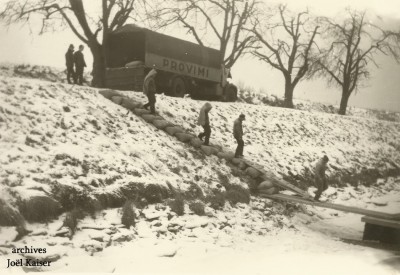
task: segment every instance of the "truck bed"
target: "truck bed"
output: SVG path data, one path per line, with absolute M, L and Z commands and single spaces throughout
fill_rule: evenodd
M 143 87 L 143 83 L 145 75 L 145 70 L 144 66 L 137 66 L 139 67 L 134 67 L 126 68 L 128 67 L 114 68 L 107 68 L 105 75 L 106 83 L 107 87 L 112 89 L 123 90 L 142 91 Z

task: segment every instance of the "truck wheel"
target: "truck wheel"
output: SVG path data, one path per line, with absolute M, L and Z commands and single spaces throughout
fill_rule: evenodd
M 235 102 L 237 99 L 237 90 L 235 86 L 233 85 L 229 85 L 226 90 L 225 93 L 224 97 L 224 101 L 229 102 Z
M 184 97 L 186 91 L 186 87 L 185 83 L 183 79 L 179 77 L 177 77 L 173 79 L 172 84 L 172 88 L 171 95 L 175 97 Z

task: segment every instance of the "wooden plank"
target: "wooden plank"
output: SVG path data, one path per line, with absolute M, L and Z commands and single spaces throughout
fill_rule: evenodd
M 269 195 L 261 194 L 260 196 L 271 199 L 281 200 L 290 202 L 307 204 L 319 207 L 328 208 L 337 210 L 347 212 L 364 215 L 373 217 L 386 219 L 393 220 L 398 220 L 399 214 L 393 214 L 376 211 L 364 209 L 348 206 L 323 202 L 319 202 L 305 199 L 304 198 L 287 195 L 281 194 Z
M 312 198 L 306 191 L 299 188 L 293 185 L 288 182 L 281 179 L 276 178 L 273 174 L 267 171 L 260 165 L 249 160 L 243 160 L 246 165 L 250 166 L 257 170 L 262 174 L 261 177 L 262 179 L 271 180 L 273 181 L 273 184 L 284 189 L 287 189 L 296 193 L 303 197 L 308 199 L 312 199 Z
M 277 185 L 282 188 L 287 189 L 296 193 L 303 197 L 303 198 L 311 200 L 312 198 L 307 192 L 285 181 L 279 179 L 276 181 L 274 181 L 274 185 Z
M 400 221 L 384 219 L 373 217 L 367 216 L 365 216 L 361 218 L 361 221 L 366 222 L 364 223 L 374 224 L 386 227 L 397 228 L 395 229 L 400 229 Z

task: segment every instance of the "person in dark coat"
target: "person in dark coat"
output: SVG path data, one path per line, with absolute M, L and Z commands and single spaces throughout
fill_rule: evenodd
M 143 106 L 147 111 L 150 106 L 151 113 L 155 115 L 155 111 L 156 95 L 155 97 L 156 91 L 156 87 L 155 78 L 158 72 L 154 69 L 152 69 L 146 76 L 144 80 L 143 89 L 143 93 L 147 96 L 148 100 L 148 103 L 144 104 Z
M 67 80 L 69 84 L 74 83 L 76 83 L 74 67 L 74 45 L 71 44 L 68 49 L 68 50 L 65 55 L 67 72 Z M 73 81 L 72 83 L 71 78 L 72 76 Z
M 209 118 L 209 112 L 212 108 L 211 104 L 207 102 L 207 103 L 204 104 L 200 111 L 199 117 L 198 120 L 198 125 L 202 126 L 204 130 L 204 132 L 199 134 L 198 136 L 202 141 L 205 136 L 204 146 L 205 145 L 209 145 L 209 141 L 211 133 L 210 123 Z
M 243 130 L 242 123 L 245 119 L 245 115 L 244 114 L 240 114 L 239 118 L 235 120 L 233 128 L 233 133 L 234 137 L 236 140 L 238 145 L 237 146 L 235 154 L 235 158 L 239 158 L 243 157 L 244 144 L 243 137 Z
M 323 191 L 325 191 L 328 187 L 326 180 L 325 173 L 329 159 L 325 154 L 324 157 L 319 160 L 316 164 L 315 169 L 315 182 L 316 186 L 318 189 L 316 193 L 315 194 L 314 201 L 318 201 Z
M 84 46 L 82 45 L 79 46 L 79 51 L 77 51 L 74 55 L 74 60 L 76 76 L 76 80 L 77 84 L 82 85 L 83 85 L 83 75 L 84 69 L 86 66 L 86 64 L 83 53 Z

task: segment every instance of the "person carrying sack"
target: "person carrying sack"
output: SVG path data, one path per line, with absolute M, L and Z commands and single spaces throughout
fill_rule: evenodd
M 155 78 L 158 72 L 154 69 L 152 69 L 146 76 L 144 80 L 143 89 L 143 93 L 147 96 L 148 100 L 148 103 L 144 104 L 143 106 L 147 111 L 150 106 L 151 113 L 155 115 L 155 111 L 156 95 L 155 97 L 156 91 L 156 87 Z
M 237 146 L 235 154 L 235 158 L 242 158 L 243 156 L 244 145 L 243 136 L 243 130 L 242 123 L 245 119 L 245 115 L 244 114 L 240 114 L 239 118 L 235 120 L 233 128 L 233 133 L 234 137 L 236 140 L 238 145 Z
M 318 190 L 316 191 L 314 199 L 315 201 L 319 201 L 319 199 L 323 191 L 325 191 L 328 187 L 328 185 L 326 179 L 325 172 L 327 168 L 327 164 L 329 160 L 329 158 L 325 155 L 316 163 L 315 170 L 315 184 Z
M 211 104 L 207 102 L 207 103 L 204 104 L 200 111 L 198 121 L 198 125 L 202 126 L 204 130 L 204 132 L 199 134 L 198 136 L 202 141 L 204 137 L 205 138 L 204 143 L 204 145 L 209 145 L 209 141 L 211 133 L 210 123 L 209 118 L 209 112 L 212 108 Z

